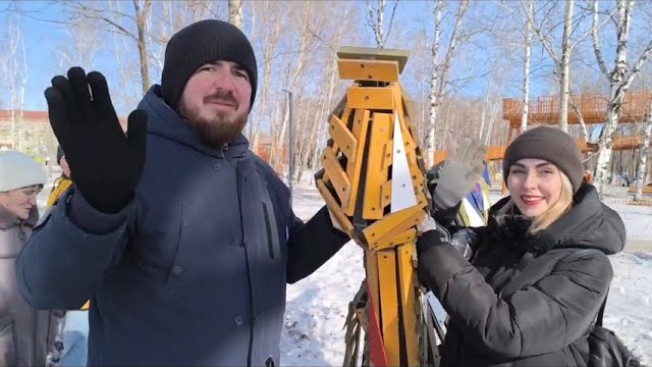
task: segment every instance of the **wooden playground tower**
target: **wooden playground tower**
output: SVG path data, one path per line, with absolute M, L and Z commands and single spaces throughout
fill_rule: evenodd
M 486 159 L 490 161 L 502 160 L 506 148 L 519 133 L 522 117 L 523 103 L 521 99 L 513 98 L 503 99 L 502 118 L 509 123 L 507 141 L 506 145 L 492 146 L 488 147 Z M 642 92 L 630 92 L 625 94 L 624 100 L 619 119 L 619 123 L 644 122 L 650 114 L 650 102 L 652 102 L 652 91 L 644 91 Z M 559 119 L 559 96 L 555 95 L 536 97 L 529 102 L 528 124 L 535 125 L 543 124 L 556 125 Z M 583 94 L 572 97 L 582 114 L 586 124 L 603 124 L 607 119 L 607 96 L 598 94 Z M 613 149 L 617 151 L 640 149 L 643 143 L 643 137 L 638 134 L 630 136 L 621 136 L 614 138 Z M 578 139 L 577 144 L 583 152 L 595 152 L 599 149 L 597 144 Z M 569 124 L 579 124 L 579 116 L 569 108 L 568 117 Z M 437 164 L 447 157 L 447 151 L 436 151 L 434 160 Z
M 342 47 L 337 54 L 340 79 L 353 81 L 345 96 L 329 117 L 329 140 L 322 154 L 322 169 L 315 174 L 316 184 L 331 213 L 332 217 L 350 237 L 363 248 L 366 279 L 352 304 L 356 305 L 347 322 L 347 332 L 345 366 L 358 366 L 359 355 L 363 366 L 433 366 L 437 364 L 438 355 L 430 314 L 423 311 L 425 292 L 418 284 L 416 270 L 416 226 L 427 214 L 429 207 L 429 195 L 425 186 L 425 169 L 419 148 L 414 138 L 399 76 L 407 60 L 407 52 L 398 50 L 384 50 Z
M 642 92 L 630 92 L 625 94 L 623 104 L 619 118 L 619 123 L 644 122 L 650 114 L 650 104 L 652 97 L 652 91 L 644 91 Z M 553 125 L 559 122 L 559 95 L 537 97 L 529 102 L 528 124 L 546 124 Z M 607 119 L 607 112 L 608 102 L 605 95 L 593 94 L 583 94 L 572 98 L 576 103 L 583 117 L 586 124 L 603 124 Z M 509 98 L 503 100 L 503 119 L 509 122 L 507 145 L 518 135 L 522 118 L 523 102 L 519 99 Z M 641 148 L 643 138 L 639 135 L 615 137 L 613 146 L 613 150 L 629 150 Z M 589 143 L 581 139 L 577 141 L 583 152 L 594 152 L 598 149 L 597 145 Z M 580 120 L 576 113 L 569 109 L 568 124 L 579 124 Z

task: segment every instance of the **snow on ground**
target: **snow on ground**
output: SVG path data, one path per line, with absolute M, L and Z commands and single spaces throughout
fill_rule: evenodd
M 341 366 L 344 358 L 344 325 L 349 303 L 357 291 L 364 276 L 362 261 L 362 251 L 355 243 L 350 242 L 320 269 L 310 276 L 288 287 L 286 312 L 281 344 L 281 365 L 286 366 Z M 630 349 L 641 357 L 644 365 L 652 365 L 652 285 L 652 207 L 627 205 L 629 198 L 623 190 L 615 189 L 606 198 L 605 203 L 619 212 L 627 228 L 628 243 L 625 252 L 610 257 L 615 271 L 604 319 L 605 326 L 614 330 Z M 323 204 L 321 197 L 309 178 L 294 188 L 294 206 L 297 216 L 305 220 L 309 219 Z M 492 199 L 498 198 L 499 192 L 493 192 Z
M 344 358 L 344 327 L 348 309 L 348 304 L 356 293 L 364 277 L 362 258 L 363 250 L 351 240 L 331 259 L 312 275 L 288 287 L 286 310 L 281 343 L 281 366 L 341 366 Z M 318 190 L 309 182 L 304 182 L 293 189 L 293 205 L 296 215 L 306 221 L 324 205 Z

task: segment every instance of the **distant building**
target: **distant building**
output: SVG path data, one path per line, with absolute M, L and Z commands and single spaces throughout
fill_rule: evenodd
M 56 156 L 56 140 L 49 124 L 49 120 L 47 111 L 6 110 L 0 110 L 0 150 L 19 150 L 38 159 L 45 161 L 50 157 Z
M 48 111 L 0 110 L 0 150 L 19 150 L 45 163 L 50 162 L 56 165 L 56 152 L 58 143 L 49 123 Z M 272 142 L 269 135 L 261 132 L 256 153 L 265 160 L 274 164 L 274 168 L 279 172 L 283 171 L 287 163 L 288 148 L 286 144 L 276 153 L 272 163 Z M 123 128 L 126 129 L 126 119 L 120 117 L 120 122 Z

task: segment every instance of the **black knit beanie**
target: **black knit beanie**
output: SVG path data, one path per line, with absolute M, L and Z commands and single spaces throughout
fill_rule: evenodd
M 167 104 L 175 110 L 188 80 L 199 67 L 209 62 L 220 60 L 229 61 L 237 63 L 248 73 L 252 89 L 250 107 L 254 103 L 257 85 L 257 64 L 253 49 L 249 41 L 242 31 L 230 23 L 213 19 L 199 21 L 187 26 L 174 34 L 167 44 L 161 80 L 162 95 Z
M 582 182 L 584 169 L 582 162 L 581 153 L 575 141 L 566 133 L 556 128 L 546 127 L 542 126 L 527 131 L 520 135 L 510 144 L 506 150 L 503 162 L 503 177 L 506 184 L 510 166 L 521 159 L 533 158 L 546 160 L 556 165 L 569 179 L 573 188 L 573 193 L 577 192 L 580 187 Z

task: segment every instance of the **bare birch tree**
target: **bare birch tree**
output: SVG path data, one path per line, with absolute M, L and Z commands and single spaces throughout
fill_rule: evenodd
M 145 94 L 151 85 L 150 81 L 148 55 L 147 26 L 152 7 L 152 0 L 132 0 L 131 5 L 134 11 L 123 11 L 120 6 L 111 6 L 106 2 L 97 2 L 93 1 L 83 2 L 78 2 L 58 1 L 59 4 L 72 13 L 73 17 L 80 16 L 96 22 L 110 32 L 114 32 L 126 37 L 135 43 L 138 53 L 141 84 L 142 93 Z
M 394 0 L 386 32 L 385 30 L 385 23 L 384 18 L 385 14 L 385 10 L 388 4 L 387 0 L 374 0 L 376 5 L 374 6 L 371 0 L 366 0 L 367 14 L 367 24 L 374 33 L 374 37 L 377 47 L 381 49 L 385 48 L 386 41 L 391 33 L 394 18 L 398 4 L 398 0 Z
M 559 128 L 564 132 L 568 132 L 568 111 L 570 96 L 570 71 L 571 49 L 571 42 L 570 38 L 572 33 L 573 19 L 574 0 L 566 0 L 561 52 L 561 56 L 559 64 L 560 84 L 559 124 Z
M 56 50 L 62 68 L 70 67 L 72 65 L 78 65 L 88 69 L 93 63 L 96 55 L 100 49 L 102 42 L 96 42 L 99 38 L 99 31 L 94 22 L 85 18 L 72 19 L 68 31 L 72 40 L 71 44 L 64 45 Z
M 228 0 L 228 9 L 229 17 L 228 21 L 237 27 L 242 30 L 244 25 L 244 21 L 242 5 L 242 0 Z
M 310 71 L 322 73 L 324 68 L 315 69 L 314 65 L 319 63 L 319 48 L 318 35 L 324 32 L 324 28 L 328 20 L 327 14 L 332 11 L 328 3 L 318 2 L 300 2 L 289 15 L 297 20 L 291 23 L 298 28 L 294 32 L 286 32 L 282 37 L 290 47 L 282 51 L 282 55 L 279 59 L 280 64 L 282 92 L 288 91 L 292 92 L 295 108 L 293 112 L 294 117 L 293 122 L 295 126 L 290 126 L 290 112 L 285 107 L 282 119 L 275 129 L 271 131 L 272 139 L 271 160 L 272 166 L 281 167 L 284 142 L 288 140 L 290 133 L 293 137 L 300 136 L 299 129 L 303 127 L 300 122 L 305 122 L 310 114 L 314 116 L 314 112 L 308 114 L 309 108 L 305 108 L 306 105 L 313 105 L 313 102 L 308 100 L 307 88 L 308 84 L 300 82 Z M 294 159 L 296 152 L 301 150 L 302 142 L 295 140 L 295 146 L 289 147 Z M 289 163 L 297 161 L 293 159 Z
M 600 142 L 601 150 L 599 151 L 594 182 L 601 196 L 605 193 L 612 155 L 614 134 L 617 128 L 625 94 L 641 69 L 641 68 L 652 52 L 652 40 L 650 40 L 636 61 L 630 65 L 628 58 L 630 27 L 634 5 L 634 0 L 617 0 L 615 13 L 616 39 L 615 61 L 612 70 L 608 69 L 603 56 L 600 40 L 600 32 L 599 21 L 600 13 L 598 0 L 593 1 L 592 33 L 593 47 L 598 66 L 609 82 L 609 91 L 607 111 L 607 119 Z
M 443 0 L 436 0 L 433 13 L 434 15 L 434 37 L 431 49 L 431 60 L 432 64 L 429 103 L 430 108 L 428 129 L 426 129 L 424 149 L 426 156 L 425 158 L 427 166 L 433 166 L 436 147 L 436 133 L 438 113 L 438 109 L 442 100 L 446 93 L 447 80 L 449 71 L 461 33 L 461 26 L 463 18 L 469 7 L 469 0 L 464 0 L 460 1 L 453 21 L 452 29 L 446 52 L 442 60 L 440 60 L 441 35 L 443 26 L 442 21 L 442 13 L 447 3 Z
M 261 36 L 254 38 L 254 43 L 258 50 L 263 50 L 257 53 L 263 57 L 258 59 L 259 65 L 262 65 L 262 81 L 259 79 L 256 103 L 258 107 L 253 119 L 250 119 L 248 130 L 248 135 L 251 142 L 252 150 L 257 153 L 260 140 L 260 136 L 262 128 L 262 121 L 271 117 L 274 110 L 270 101 L 272 85 L 272 77 L 275 72 L 274 67 L 274 60 L 281 34 L 281 22 L 276 15 L 284 9 L 283 4 L 279 2 L 253 2 L 251 10 L 252 18 L 258 18 L 258 22 L 253 22 L 252 32 Z
M 520 131 L 521 133 L 526 131 L 528 124 L 530 92 L 530 70 L 531 60 L 532 38 L 532 21 L 534 18 L 534 0 L 525 0 L 526 5 L 525 30 L 524 55 L 523 76 L 523 85 L 522 89 L 523 95 L 523 106 Z
M 563 31 L 559 53 L 553 45 L 553 37 L 546 33 L 543 26 L 538 24 L 533 13 L 530 15 L 534 33 L 555 65 L 555 74 L 558 78 L 559 86 L 559 128 L 568 133 L 568 112 L 571 99 L 570 93 L 571 89 L 570 80 L 571 82 L 570 63 L 574 49 L 579 44 L 590 34 L 590 30 L 573 38 L 573 30 L 575 25 L 573 19 L 574 8 L 575 6 L 574 0 L 566 0 L 565 5 Z M 557 3 L 547 3 L 550 8 L 545 13 L 542 20 L 543 24 L 555 24 L 550 19 L 555 17 L 552 11 Z
M 3 50 L 3 57 L 0 58 L 0 77 L 5 90 L 8 92 L 8 101 L 7 105 L 10 110 L 12 150 L 21 150 L 21 133 L 23 118 L 25 87 L 27 80 L 27 61 L 25 55 L 25 50 L 23 37 L 20 26 L 18 22 L 18 16 L 15 14 L 8 14 L 6 23 L 7 25 L 6 43 Z

